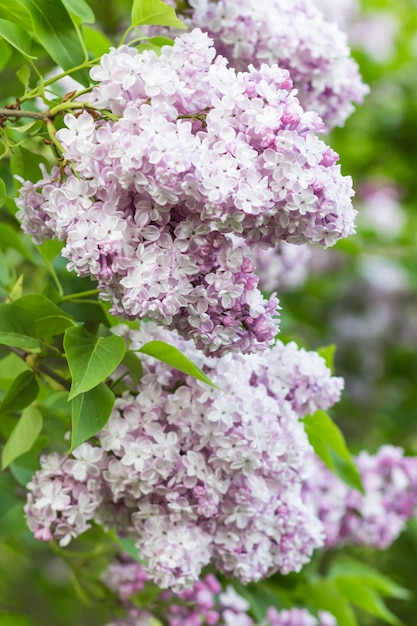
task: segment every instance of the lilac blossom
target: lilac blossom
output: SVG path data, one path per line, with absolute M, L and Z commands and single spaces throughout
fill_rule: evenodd
M 55 168 L 36 183 L 24 182 L 20 193 L 18 216 L 25 231 L 32 235 L 36 244 L 54 236 L 66 243 L 61 254 L 69 260 L 68 269 L 97 280 L 102 299 L 112 302 L 112 313 L 129 319 L 150 318 L 192 340 L 207 354 L 219 356 L 231 351 L 253 353 L 271 345 L 278 330 L 276 294 L 263 298 L 249 253 L 252 246 L 274 247 L 282 241 L 299 244 L 307 241 L 327 246 L 352 233 L 355 213 L 351 203 L 352 192 L 351 178 L 341 176 L 338 155 L 315 136 L 322 131 L 322 122 L 316 114 L 302 111 L 287 70 L 274 66 L 249 67 L 243 74 L 228 68 L 226 59 L 217 55 L 208 36 L 197 29 L 162 48 L 160 57 L 150 50 L 140 53 L 126 45 L 103 56 L 100 65 L 90 71 L 97 84 L 90 95 L 91 103 L 119 118 L 115 121 L 93 115 L 87 110 L 78 115 L 65 115 L 65 127 L 56 133 L 68 164 L 63 172 Z
M 357 64 L 350 55 L 346 34 L 340 30 L 335 22 L 327 21 L 313 0 L 274 0 L 267 3 L 261 3 L 254 0 L 243 0 L 238 5 L 232 0 L 188 0 L 192 10 L 190 21 L 192 25 L 206 30 L 213 39 L 218 52 L 226 57 L 232 66 L 241 71 L 246 71 L 250 64 L 257 66 L 267 63 L 271 65 L 275 63 L 289 71 L 304 109 L 316 111 L 323 119 L 328 130 L 336 126 L 342 126 L 353 110 L 353 103 L 361 103 L 368 90 L 361 80 Z
M 155 608 L 164 607 L 164 618 L 169 626 L 200 626 L 204 623 L 208 626 L 337 626 L 334 616 L 325 611 L 320 611 L 317 618 L 304 609 L 293 608 L 289 610 L 278 611 L 273 607 L 268 608 L 265 618 L 259 623 L 255 624 L 254 620 L 247 613 L 250 607 L 249 603 L 229 584 L 224 591 L 219 582 L 213 574 L 208 574 L 194 584 L 192 588 L 176 595 L 171 591 L 163 591 L 155 600 Z M 111 564 L 102 577 L 104 583 L 121 598 L 129 617 L 113 623 L 107 626 L 130 624 L 134 626 L 150 626 L 152 617 L 152 605 L 143 611 L 135 608 L 126 595 L 126 590 L 130 589 L 130 595 L 134 596 L 142 590 L 146 577 L 146 573 L 142 566 L 129 560 L 124 559 L 119 563 Z
M 324 524 L 327 546 L 343 543 L 350 543 L 369 546 L 381 549 L 389 547 L 403 530 L 408 520 L 417 513 L 417 457 L 405 457 L 402 449 L 386 444 L 373 456 L 365 451 L 361 452 L 356 460 L 365 490 L 365 495 L 345 485 L 317 460 L 315 473 L 304 483 L 303 492 L 305 500 L 315 507 L 318 516 Z
M 179 590 L 192 586 L 199 577 L 202 568 L 211 563 L 220 571 L 245 583 L 258 580 L 276 571 L 286 574 L 300 569 L 323 542 L 322 527 L 311 506 L 303 502 L 301 488 L 310 471 L 312 450 L 300 419 L 308 412 L 328 408 L 339 399 L 343 380 L 332 376 L 319 354 L 299 349 L 292 343 L 285 346 L 279 342 L 269 352 L 250 355 L 229 354 L 218 360 L 205 356 L 192 344 L 148 321 L 137 332 L 120 326 L 114 331 L 127 339 L 134 351 L 151 339 L 172 342 L 204 371 L 218 387 L 211 387 L 147 356 L 143 356 L 143 377 L 135 393 L 126 392 L 118 399 L 107 425 L 96 436 L 97 448 L 86 442 L 65 460 L 56 456 L 44 458 L 31 483 L 26 513 L 31 530 L 40 540 L 54 537 L 63 543 L 84 531 L 85 521 L 92 518 L 105 527 L 134 538 L 148 575 L 159 587 Z M 80 521 L 71 517 L 79 490 L 84 497 L 84 489 L 91 495 L 78 502 Z

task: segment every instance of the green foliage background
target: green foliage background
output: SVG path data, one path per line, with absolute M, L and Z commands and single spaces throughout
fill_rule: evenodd
M 413 337 L 407 342 L 402 335 L 404 317 L 417 328 L 417 4 L 411 0 L 362 0 L 362 12 L 391 11 L 400 22 L 392 56 L 382 63 L 361 50 L 354 50 L 365 80 L 371 87 L 371 93 L 343 128 L 337 130 L 327 139 L 340 154 L 344 174 L 351 174 L 358 189 L 368 181 L 387 180 L 399 185 L 406 223 L 398 235 L 388 239 L 367 225 L 358 228 L 358 234 L 327 252 L 334 260 L 325 272 L 313 273 L 302 288 L 281 294 L 283 336 L 311 349 L 339 342 L 335 358 L 336 372 L 346 378 L 346 393 L 332 414 L 354 453 L 364 448 L 373 451 L 386 442 L 404 447 L 408 454 L 417 454 L 417 348 Z M 33 368 L 6 347 L 0 345 L 0 438 L 6 443 L 20 413 L 37 397 L 40 411 L 22 413 L 28 421 L 16 455 L 16 443 L 3 451 L 3 464 L 9 467 L 0 474 L 0 626 L 101 626 L 119 613 L 118 603 L 99 581 L 99 575 L 118 548 L 117 541 L 96 527 L 65 549 L 35 541 L 25 526 L 22 508 L 26 482 L 37 466 L 40 450 L 67 451 L 68 443 L 65 438 L 71 416 L 71 403 L 67 403 L 67 392 L 44 372 L 35 377 Z M 115 323 L 94 296 L 76 298 L 75 293 L 94 291 L 93 283 L 68 274 L 58 254 L 61 245 L 51 242 L 38 249 L 19 231 L 13 199 L 19 184 L 14 175 L 33 180 L 39 179 L 39 164 L 51 161 L 51 148 L 37 138 L 50 139 L 42 121 L 16 122 L 7 137 L 17 146 L 9 154 L 4 136 L 0 152 L 8 153 L 0 163 L 0 201 L 0 263 L 0 332 L 13 332 L 3 324 L 9 306 L 27 295 L 42 294 L 59 307 L 59 312 L 48 310 L 50 345 L 62 350 L 62 335 L 64 331 L 69 368 L 51 355 L 48 362 L 65 380 L 72 374 L 72 410 L 98 393 L 103 406 L 111 407 L 110 390 L 99 386 L 121 360 L 128 358 L 115 337 L 109 337 L 106 328 Z M 300 576 L 276 577 L 239 591 L 251 601 L 253 616 L 260 619 L 267 605 L 290 606 L 295 600 L 336 611 L 342 626 L 376 626 L 385 622 L 400 623 L 372 594 L 392 596 L 386 604 L 406 625 L 413 626 L 417 612 L 417 520 L 413 520 L 398 541 L 386 552 L 352 548 L 317 556 Z M 58 64 L 65 69 L 84 64 L 86 45 L 89 59 L 102 55 L 131 26 L 131 0 L 98 1 L 20 0 L 12 3 L 0 0 L 0 59 L 1 81 L 0 107 L 12 103 L 18 96 L 24 101 L 40 76 L 45 76 Z M 337 321 L 346 317 L 364 322 L 379 306 L 360 268 L 368 257 L 389 259 L 406 273 L 410 287 L 392 303 L 397 313 L 388 331 L 376 340 L 340 340 Z M 85 380 L 85 359 L 107 348 L 115 357 L 108 371 L 101 371 L 91 380 Z M 163 357 L 180 369 L 194 367 L 166 349 Z M 125 366 L 140 376 L 140 360 L 130 356 Z M 91 353 L 76 353 L 79 339 L 93 346 Z M 376 569 L 412 594 L 408 597 L 394 584 L 376 575 Z M 71 446 L 90 434 L 74 430 Z M 74 76 L 83 83 L 87 80 L 87 70 L 83 67 Z M 18 389 L 24 388 L 23 407 L 13 385 L 18 376 Z M 366 610 L 352 608 L 351 600 L 360 605 L 362 597 Z M 358 562 L 372 566 L 372 573 L 359 567 Z M 3 20 L 17 24 L 20 31 L 11 29 Z M 27 335 L 37 341 L 36 328 Z M 137 17 L 142 3 L 134 2 Z M 85 332 L 73 321 L 85 323 Z M 355 393 L 359 381 L 363 394 Z M 8 42 L 12 33 L 15 48 Z M 56 334 L 49 326 L 52 317 Z M 358 559 L 354 565 L 346 557 Z M 372 318 L 368 334 L 372 337 Z

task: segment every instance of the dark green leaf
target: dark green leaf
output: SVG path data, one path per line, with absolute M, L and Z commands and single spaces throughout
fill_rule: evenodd
M 63 333 L 67 328 L 77 326 L 71 316 L 63 311 L 44 295 L 35 294 L 22 297 L 14 302 L 13 306 L 23 311 L 34 321 L 35 327 L 35 337 L 47 337 L 57 335 Z
M 217 387 L 199 368 L 175 347 L 162 341 L 150 341 L 143 346 L 138 351 L 153 357 L 190 376 L 204 382 L 213 387 Z
M 72 378 L 72 384 L 69 399 L 73 399 L 78 395 L 91 389 L 109 377 L 122 360 L 126 351 L 126 344 L 124 339 L 115 335 L 107 337 L 96 337 L 80 327 L 67 329 L 64 339 L 64 346 Z
M 143 373 L 143 369 L 141 361 L 135 353 L 131 350 L 127 350 L 125 355 L 121 363 L 128 369 L 131 381 L 131 387 L 133 388 L 137 386 L 141 379 Z
M 41 413 L 34 407 L 30 406 L 24 410 L 21 417 L 12 432 L 3 449 L 2 456 L 2 468 L 5 468 L 17 458 L 29 451 L 36 441 L 41 431 L 43 422 Z
M 93 436 L 105 426 L 111 413 L 114 403 L 115 398 L 113 392 L 103 383 L 101 383 L 89 391 L 76 396 L 72 401 L 71 438 L 71 451 Z
M 182 29 L 187 28 L 177 17 L 175 11 L 172 7 L 167 5 L 161 0 L 134 0 L 131 13 L 132 21 L 132 25 L 144 25 L 146 24 L 164 26 Z
M 31 351 L 39 351 L 40 347 L 40 342 L 35 336 L 35 326 L 33 321 L 22 311 L 17 308 L 12 304 L 0 304 L 0 344 L 12 346 Z
M 8 390 L 0 405 L 0 412 L 3 413 L 19 411 L 23 409 L 33 402 L 37 396 L 39 391 L 39 387 L 34 372 L 27 370 L 18 375 Z
M 364 491 L 360 475 L 345 442 L 344 438 L 340 430 L 330 417 L 330 416 L 323 411 L 319 410 L 313 415 L 307 415 L 304 420 L 304 426 L 310 443 L 318 456 L 332 472 L 336 474 L 341 480 L 351 487 L 360 491 L 363 493 Z
M 13 22 L 0 18 L 0 36 L 10 43 L 11 45 L 24 55 L 31 58 L 37 58 L 31 54 L 31 40 L 28 34 L 28 32 Z

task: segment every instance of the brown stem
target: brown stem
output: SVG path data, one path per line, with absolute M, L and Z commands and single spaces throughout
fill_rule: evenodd
M 44 121 L 48 121 L 50 118 L 49 112 L 43 112 L 45 113 L 35 111 L 23 110 L 18 109 L 14 109 L 6 107 L 7 108 L 0 108 L 0 121 L 2 117 L 3 118 L 27 118 L 38 119 Z
M 70 390 L 71 386 L 70 381 L 66 380 L 45 364 L 40 362 L 34 361 L 33 357 L 36 356 L 19 348 L 11 346 L 7 346 L 9 350 L 18 356 L 35 371 L 47 376 L 62 386 L 65 390 Z

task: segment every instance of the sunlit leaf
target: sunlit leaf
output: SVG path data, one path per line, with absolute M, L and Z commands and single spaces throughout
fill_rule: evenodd
M 95 19 L 94 13 L 90 6 L 83 0 L 61 0 L 69 13 L 79 18 L 80 23 L 94 23 Z
M 142 346 L 138 351 L 153 357 L 190 376 L 204 382 L 213 387 L 217 387 L 199 368 L 175 347 L 162 341 L 156 341 L 151 341 Z
M 143 25 L 147 24 L 171 27 L 181 29 L 185 29 L 186 27 L 183 23 L 176 15 L 174 8 L 165 4 L 162 0 L 134 0 L 131 13 L 132 25 Z
M 41 413 L 34 407 L 30 406 L 23 411 L 22 415 L 9 437 L 3 449 L 2 458 L 2 468 L 5 468 L 17 458 L 29 451 L 32 447 L 37 439 L 41 431 L 43 421 Z
M 15 0 L 26 9 L 32 19 L 33 29 L 40 43 L 45 49 L 56 63 L 65 70 L 71 69 L 76 66 L 81 65 L 85 60 L 85 54 L 76 30 L 69 14 L 61 0 Z
M 327 467 L 349 486 L 362 492 L 364 491 L 360 475 L 345 442 L 344 438 L 340 430 L 325 411 L 318 410 L 312 415 L 307 415 L 303 421 L 306 433 L 308 437 L 309 441 L 318 457 L 324 462 Z
M 0 18 L 0 36 L 4 38 L 7 41 L 15 48 L 25 56 L 33 59 L 37 57 L 31 55 L 31 39 L 26 31 L 15 23 L 4 19 Z

